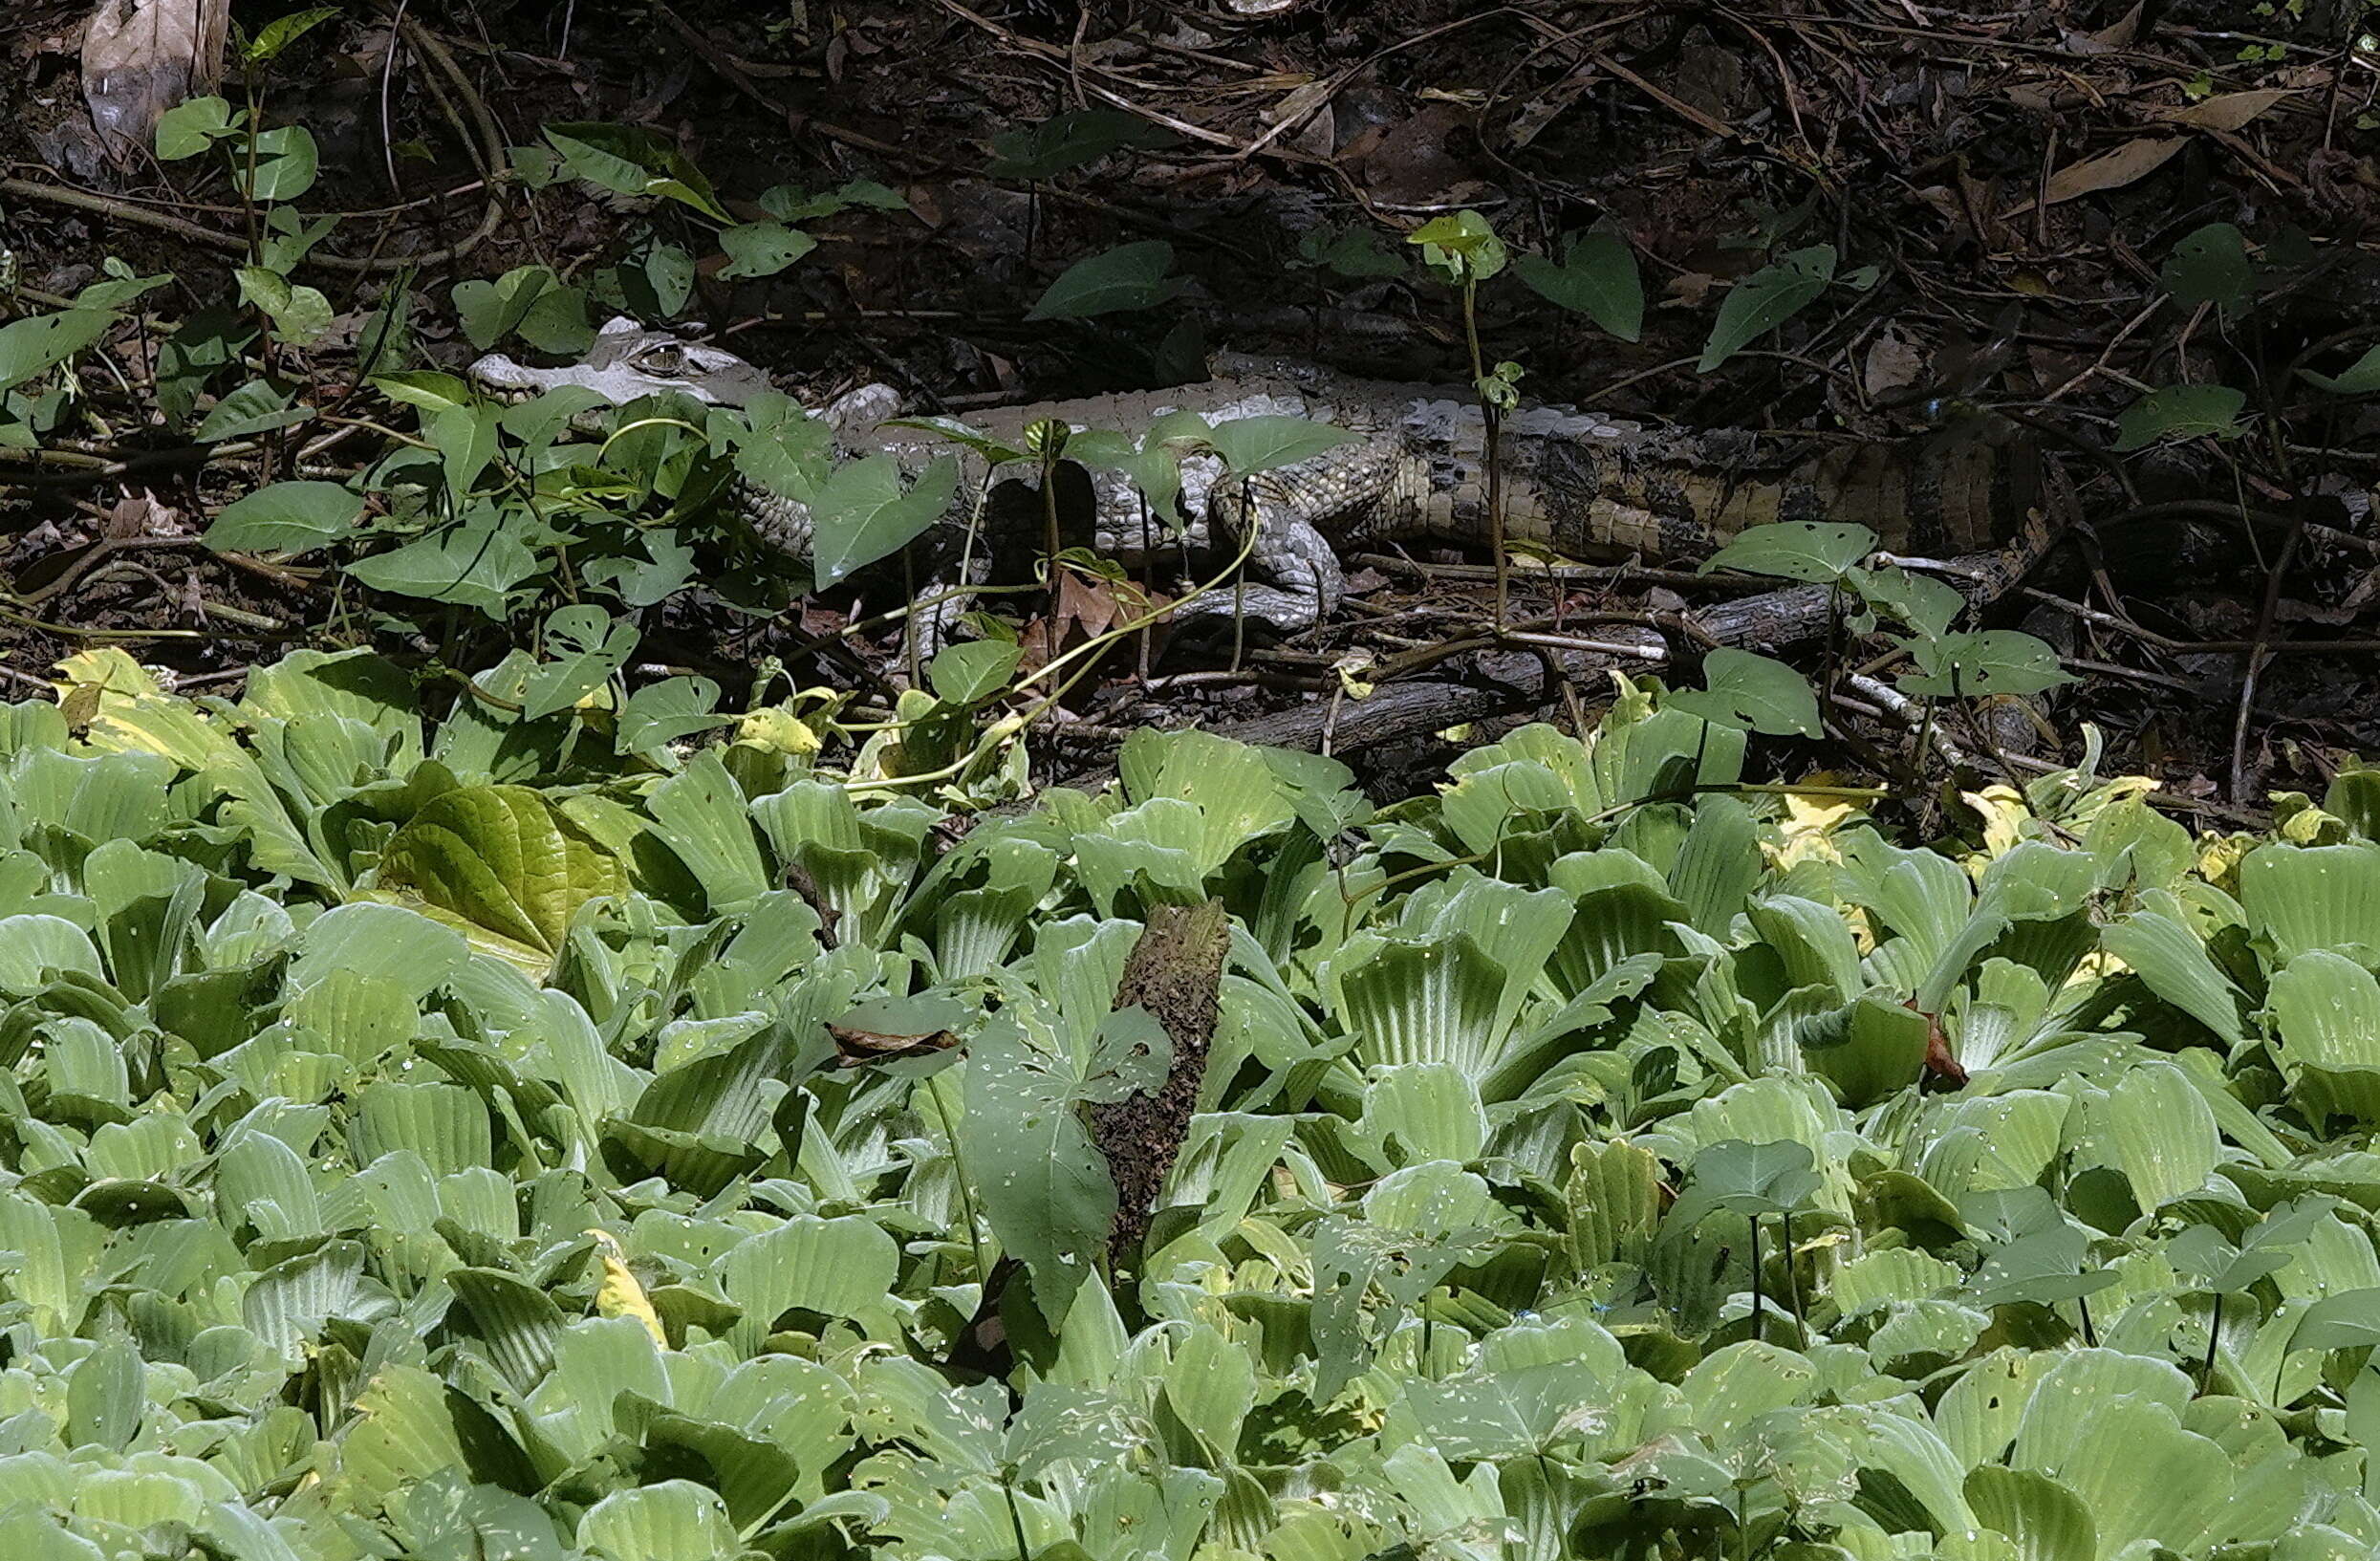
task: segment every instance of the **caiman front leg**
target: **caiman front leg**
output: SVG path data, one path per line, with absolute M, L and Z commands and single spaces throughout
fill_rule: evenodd
M 1346 591 L 1343 567 L 1326 531 L 1351 537 L 1361 529 L 1354 523 L 1391 497 L 1405 461 L 1400 442 L 1377 437 L 1348 443 L 1299 463 L 1236 479 L 1224 475 L 1214 479 L 1206 504 L 1214 551 L 1226 558 L 1247 546 L 1249 573 L 1269 583 L 1221 589 L 1184 604 L 1181 618 L 1229 617 L 1239 611 L 1286 634 L 1309 629 L 1336 609 Z
M 924 604 L 911 616 L 897 662 L 898 674 L 928 660 L 952 641 L 961 618 L 973 606 L 974 589 L 987 582 L 987 561 L 979 549 L 958 571 L 955 582 L 939 570 L 921 587 L 918 599 Z M 761 540 L 806 569 L 814 561 L 814 523 L 808 504 L 738 476 L 735 480 L 734 506 Z M 886 384 L 871 382 L 835 399 L 817 415 L 832 429 L 835 444 L 850 459 L 876 452 L 875 438 L 878 425 L 901 412 L 899 392 Z M 920 463 L 935 452 L 920 444 Z

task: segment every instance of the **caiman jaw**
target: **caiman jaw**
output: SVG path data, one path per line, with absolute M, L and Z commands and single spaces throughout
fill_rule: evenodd
M 605 324 L 583 362 L 560 368 L 542 368 L 522 364 L 500 353 L 489 353 L 472 363 L 467 372 L 473 383 L 491 398 L 511 404 L 547 391 L 573 385 L 593 391 L 617 405 L 647 396 L 676 391 L 711 405 L 743 406 L 770 385 L 765 374 L 728 351 L 700 343 L 688 342 L 667 333 L 648 331 L 623 316 Z

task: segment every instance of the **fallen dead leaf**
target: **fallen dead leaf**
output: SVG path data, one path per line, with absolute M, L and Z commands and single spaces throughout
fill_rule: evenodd
M 837 1054 L 831 1066 L 846 1069 L 924 1055 L 955 1046 L 958 1037 L 951 1030 L 941 1030 L 922 1034 L 897 1034 L 870 1031 L 830 1024 L 826 1027 L 836 1045 Z
M 1690 308 L 1699 307 L 1711 290 L 1718 285 L 1719 278 L 1705 272 L 1689 271 L 1671 278 L 1666 289 L 1668 295 L 1664 305 L 1676 304 Z
M 2245 91 L 2210 98 L 2194 104 L 2152 110 L 2152 117 L 2163 121 L 2203 129 L 2230 132 L 2239 130 L 2281 101 L 2295 95 L 2295 89 L 2283 88 Z
M 1877 336 L 1867 354 L 1862 377 L 1865 393 L 1872 399 L 1916 384 L 1924 367 L 1924 355 L 1913 341 L 1889 328 Z
M 2069 51 L 2079 54 L 2095 54 L 2115 52 L 2130 46 L 2136 38 L 2143 7 L 2137 2 L 2112 25 L 2095 32 L 2067 31 L 2064 37 Z
M 147 150 L 158 117 L 174 104 L 210 90 L 222 74 L 229 12 L 228 0 L 101 0 L 86 26 L 81 57 L 81 76 L 92 120 L 114 160 L 123 164 Z
M 2180 150 L 2186 140 L 2179 137 L 2141 137 L 2104 154 L 2066 165 L 2049 178 L 2042 204 L 2053 205 L 2087 195 L 2128 185 L 2151 174 Z M 2035 208 L 2029 201 L 2004 214 L 2009 217 L 2021 216 Z

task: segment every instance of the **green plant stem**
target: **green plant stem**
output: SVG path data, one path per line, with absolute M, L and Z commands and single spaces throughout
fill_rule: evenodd
M 1046 578 L 1049 599 L 1044 621 L 1046 661 L 1054 661 L 1059 654 L 1057 639 L 1059 554 L 1061 551 L 1055 480 L 1058 460 L 1045 442 L 1040 487 L 1044 511 Z
M 1004 1468 L 1002 1475 L 1002 1486 L 1017 1547 L 1017 1561 L 1032 1561 L 1028 1544 L 1023 1528 L 1010 1474 Z
M 1466 261 L 1462 301 L 1465 334 L 1475 391 L 1482 414 L 1487 479 L 1486 502 L 1488 512 L 1489 540 L 1495 570 L 1494 623 L 1501 630 L 1508 619 L 1509 562 L 1505 543 L 1502 496 L 1500 449 L 1501 411 L 1482 387 L 1486 378 L 1476 318 L 1477 279 Z
M 1780 1211 L 1781 1232 L 1780 1246 L 1785 1259 L 1800 1346 L 1807 1351 L 1811 1341 L 1807 1315 L 1807 1308 L 1798 1270 L 1793 1244 L 1789 1211 Z
M 950 1076 L 946 1071 L 924 1081 L 924 1092 L 932 1101 L 949 1145 L 971 1250 L 974 1259 L 979 1284 L 989 1290 L 991 1268 L 984 1255 L 975 1203 L 952 1120 L 941 1093 L 941 1082 Z
M 1758 1214 L 1749 1215 L 1752 1312 L 1752 1338 L 1756 1341 L 1764 1341 L 1764 1327 L 1760 1221 Z

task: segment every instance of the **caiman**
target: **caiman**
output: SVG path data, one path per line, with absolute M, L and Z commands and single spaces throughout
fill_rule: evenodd
M 1529 404 L 1504 415 L 1499 443 L 1506 542 L 1579 558 L 1623 553 L 1671 559 L 1704 557 L 1746 527 L 1779 520 L 1863 524 L 1893 553 L 1967 556 L 1970 596 L 1995 593 L 2037 560 L 2066 508 L 2056 469 L 2024 444 L 1934 437 L 1877 442 L 1747 431 L 1655 428 L 1561 405 Z M 1335 609 L 1345 590 L 1338 548 L 1421 537 L 1478 544 L 1488 537 L 1486 430 L 1479 404 L 1463 388 L 1364 380 L 1292 360 L 1217 355 L 1209 381 L 1173 389 L 1019 406 L 970 417 L 967 425 L 1014 448 L 1039 421 L 1138 434 L 1167 413 L 1188 410 L 1213 422 L 1283 415 L 1331 423 L 1356 437 L 1300 463 L 1233 481 L 1214 455 L 1189 456 L 1167 546 L 1229 556 L 1245 540 L 1254 585 L 1188 604 L 1191 611 L 1243 612 L 1285 631 L 1302 630 Z M 588 386 L 615 403 L 667 390 L 735 407 L 770 386 L 766 374 L 731 353 L 614 319 L 583 363 L 546 370 L 490 354 L 471 365 L 472 379 L 489 393 L 512 401 L 562 386 Z M 984 457 L 931 433 L 893 425 L 898 393 L 872 384 L 839 399 L 823 413 L 846 454 L 891 453 L 913 475 L 936 457 L 956 457 L 963 466 L 952 520 L 964 521 L 986 473 Z M 1121 471 L 1091 468 L 1092 541 L 1102 554 L 1128 560 L 1143 552 L 1143 505 Z M 732 502 L 760 536 L 799 562 L 811 558 L 811 512 L 801 501 L 739 477 Z

